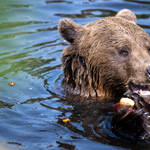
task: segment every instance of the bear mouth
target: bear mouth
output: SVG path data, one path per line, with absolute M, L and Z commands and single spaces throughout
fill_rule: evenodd
M 139 95 L 144 96 L 147 95 L 145 96 L 150 95 L 150 85 L 139 85 L 132 83 L 134 82 L 129 82 L 129 87 L 132 92 L 135 93 L 139 94 Z

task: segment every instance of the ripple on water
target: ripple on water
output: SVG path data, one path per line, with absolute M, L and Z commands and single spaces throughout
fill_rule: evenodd
M 149 23 L 150 13 L 150 1 L 109 0 L 74 0 L 38 0 L 34 1 L 28 0 L 6 0 L 0 2 L 0 87 L 0 137 L 3 145 L 16 149 L 73 149 L 71 150 L 80 149 L 111 149 L 149 149 L 149 142 L 135 144 L 129 141 L 126 141 L 115 135 L 111 130 L 111 119 L 113 115 L 113 102 L 109 102 L 105 103 L 101 102 L 97 102 L 83 103 L 83 97 L 72 96 L 71 94 L 65 95 L 65 93 L 60 85 L 63 78 L 63 73 L 61 67 L 61 54 L 64 48 L 69 44 L 61 39 L 57 30 L 57 27 L 59 20 L 65 17 L 69 18 L 82 25 L 108 16 L 113 16 L 120 10 L 124 8 L 131 9 L 137 16 L 137 22 L 150 36 L 150 27 Z M 14 86 L 9 85 L 10 80 L 14 82 Z M 67 122 L 62 122 L 65 118 L 71 120 Z

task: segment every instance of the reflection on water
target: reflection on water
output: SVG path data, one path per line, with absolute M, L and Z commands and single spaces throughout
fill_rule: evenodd
M 111 129 L 110 122 L 113 115 L 112 109 L 114 102 L 109 102 L 105 103 L 88 100 L 84 103 L 84 98 L 80 97 L 72 96 L 68 93 L 66 94 L 62 89 L 60 85 L 63 78 L 63 73 L 61 69 L 61 62 L 60 60 L 63 49 L 69 44 L 61 39 L 57 30 L 57 26 L 60 19 L 67 17 L 74 20 L 76 23 L 85 24 L 98 19 L 109 16 L 113 16 L 120 10 L 124 8 L 131 9 L 137 16 L 137 22 L 150 36 L 150 27 L 149 23 L 150 19 L 150 2 L 145 0 L 146 1 L 110 0 L 107 1 L 103 0 L 46 0 L 6 0 L 0 2 L 0 125 L 1 141 L 3 146 L 13 149 L 66 149 L 70 150 L 81 149 L 126 149 L 148 149 L 150 142 L 135 144 L 129 141 L 126 141 L 114 135 Z M 61 120 L 68 117 L 71 121 L 65 123 Z M 10 81 L 16 82 L 14 86 L 9 85 Z

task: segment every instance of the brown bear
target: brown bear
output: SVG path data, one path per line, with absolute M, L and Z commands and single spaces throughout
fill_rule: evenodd
M 62 58 L 64 75 L 63 85 L 66 85 L 68 89 L 72 89 L 73 92 L 80 95 L 88 97 L 102 97 L 109 98 L 120 97 L 124 93 L 130 90 L 134 93 L 139 93 L 141 94 L 149 90 L 150 80 L 150 38 L 143 29 L 136 24 L 136 18 L 135 14 L 131 11 L 127 9 L 124 9 L 119 12 L 113 17 L 107 17 L 90 23 L 85 25 L 81 25 L 77 24 L 71 20 L 66 18 L 60 20 L 58 28 L 62 38 L 71 44 L 66 48 L 62 54 Z

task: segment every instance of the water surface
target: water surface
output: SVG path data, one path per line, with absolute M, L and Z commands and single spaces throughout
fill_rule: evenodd
M 119 11 L 124 8 L 130 9 L 137 15 L 137 24 L 140 25 L 150 36 L 150 4 L 149 0 L 135 0 L 133 1 L 125 0 L 47 0 L 6 0 L 0 2 L 0 137 L 2 145 L 11 149 L 19 149 L 30 150 L 34 149 L 38 150 L 51 149 L 56 149 L 81 150 L 85 149 L 89 150 L 106 149 L 112 150 L 117 149 L 148 149 L 150 146 L 150 142 L 140 143 L 135 143 L 121 139 L 112 133 L 110 124 L 113 114 L 112 109 L 114 104 L 113 102 L 101 103 L 94 102 L 92 103 L 86 104 L 74 103 L 73 98 L 65 97 L 64 95 L 60 90 L 60 85 L 63 78 L 63 73 L 61 67 L 61 54 L 68 44 L 61 39 L 58 32 L 57 27 L 59 20 L 65 17 L 69 18 L 79 24 L 85 24 L 104 17 L 113 16 Z M 72 121 L 65 123 L 61 120 L 67 117 Z M 10 80 L 14 82 L 14 86 L 9 85 Z

